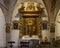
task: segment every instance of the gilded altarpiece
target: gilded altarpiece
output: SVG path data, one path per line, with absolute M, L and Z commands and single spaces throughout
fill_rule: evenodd
M 26 17 L 27 18 L 23 17 L 20 19 L 20 33 L 22 33 L 22 35 L 40 35 L 41 32 L 40 27 L 41 29 L 40 24 L 40 18 L 38 17 L 33 17 L 35 18 L 31 17 L 28 18 Z
M 27 6 L 26 4 L 27 7 L 23 6 L 19 9 L 20 17 L 20 37 L 21 37 L 25 35 L 30 35 L 28 36 L 37 35 L 38 37 L 42 37 L 40 24 L 41 22 L 40 17 L 41 19 L 40 15 L 41 17 L 42 8 L 40 6 L 36 6 L 38 5 L 37 3 L 35 7 L 34 3 L 35 4 L 34 2 L 27 2 Z M 27 8 L 26 10 L 24 9 Z M 23 5 L 24 5 L 24 4 L 23 3 Z M 27 11 L 27 9 L 28 9 L 28 10 Z

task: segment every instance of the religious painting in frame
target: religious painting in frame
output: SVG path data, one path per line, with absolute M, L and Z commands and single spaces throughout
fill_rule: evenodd
M 19 27 L 18 22 L 17 20 L 16 20 L 14 21 L 13 22 L 12 29 L 19 29 L 18 25 Z
M 47 30 L 48 29 L 47 22 L 42 22 L 42 30 Z

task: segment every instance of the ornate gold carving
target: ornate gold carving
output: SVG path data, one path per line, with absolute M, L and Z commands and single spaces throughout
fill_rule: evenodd
M 23 16 L 40 16 L 40 14 L 43 10 L 44 9 L 40 7 L 38 2 L 37 6 L 35 2 L 27 2 L 27 5 L 23 4 L 21 8 L 20 7 L 19 11 L 22 15 Z
M 33 2 L 28 2 L 26 9 L 26 11 L 35 11 L 35 7 Z
M 33 25 L 34 23 L 34 18 L 27 18 L 26 20 L 26 24 L 29 25 Z
M 40 19 L 41 12 L 44 10 L 39 6 L 34 4 L 36 3 L 34 2 L 27 2 L 27 3 L 26 7 L 24 3 L 23 5 L 24 6 L 19 9 L 20 17 L 20 34 L 21 32 L 20 37 L 21 37 L 25 35 L 30 35 L 28 36 L 36 35 L 40 37 L 41 38 L 42 37 L 40 24 L 41 20 Z

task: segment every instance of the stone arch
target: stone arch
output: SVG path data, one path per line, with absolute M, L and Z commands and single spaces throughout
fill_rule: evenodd
M 55 29 L 55 39 L 58 39 L 56 38 L 60 39 L 60 8 L 59 10 L 56 17 L 55 24 L 56 24 Z
M 6 28 L 5 24 L 6 24 L 4 15 L 1 8 L 0 9 L 0 47 L 6 47 L 6 37 L 5 26 Z

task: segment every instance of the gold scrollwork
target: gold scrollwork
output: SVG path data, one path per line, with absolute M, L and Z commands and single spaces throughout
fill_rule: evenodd
M 35 11 L 35 8 L 34 3 L 30 2 L 28 2 L 26 10 L 29 11 Z

